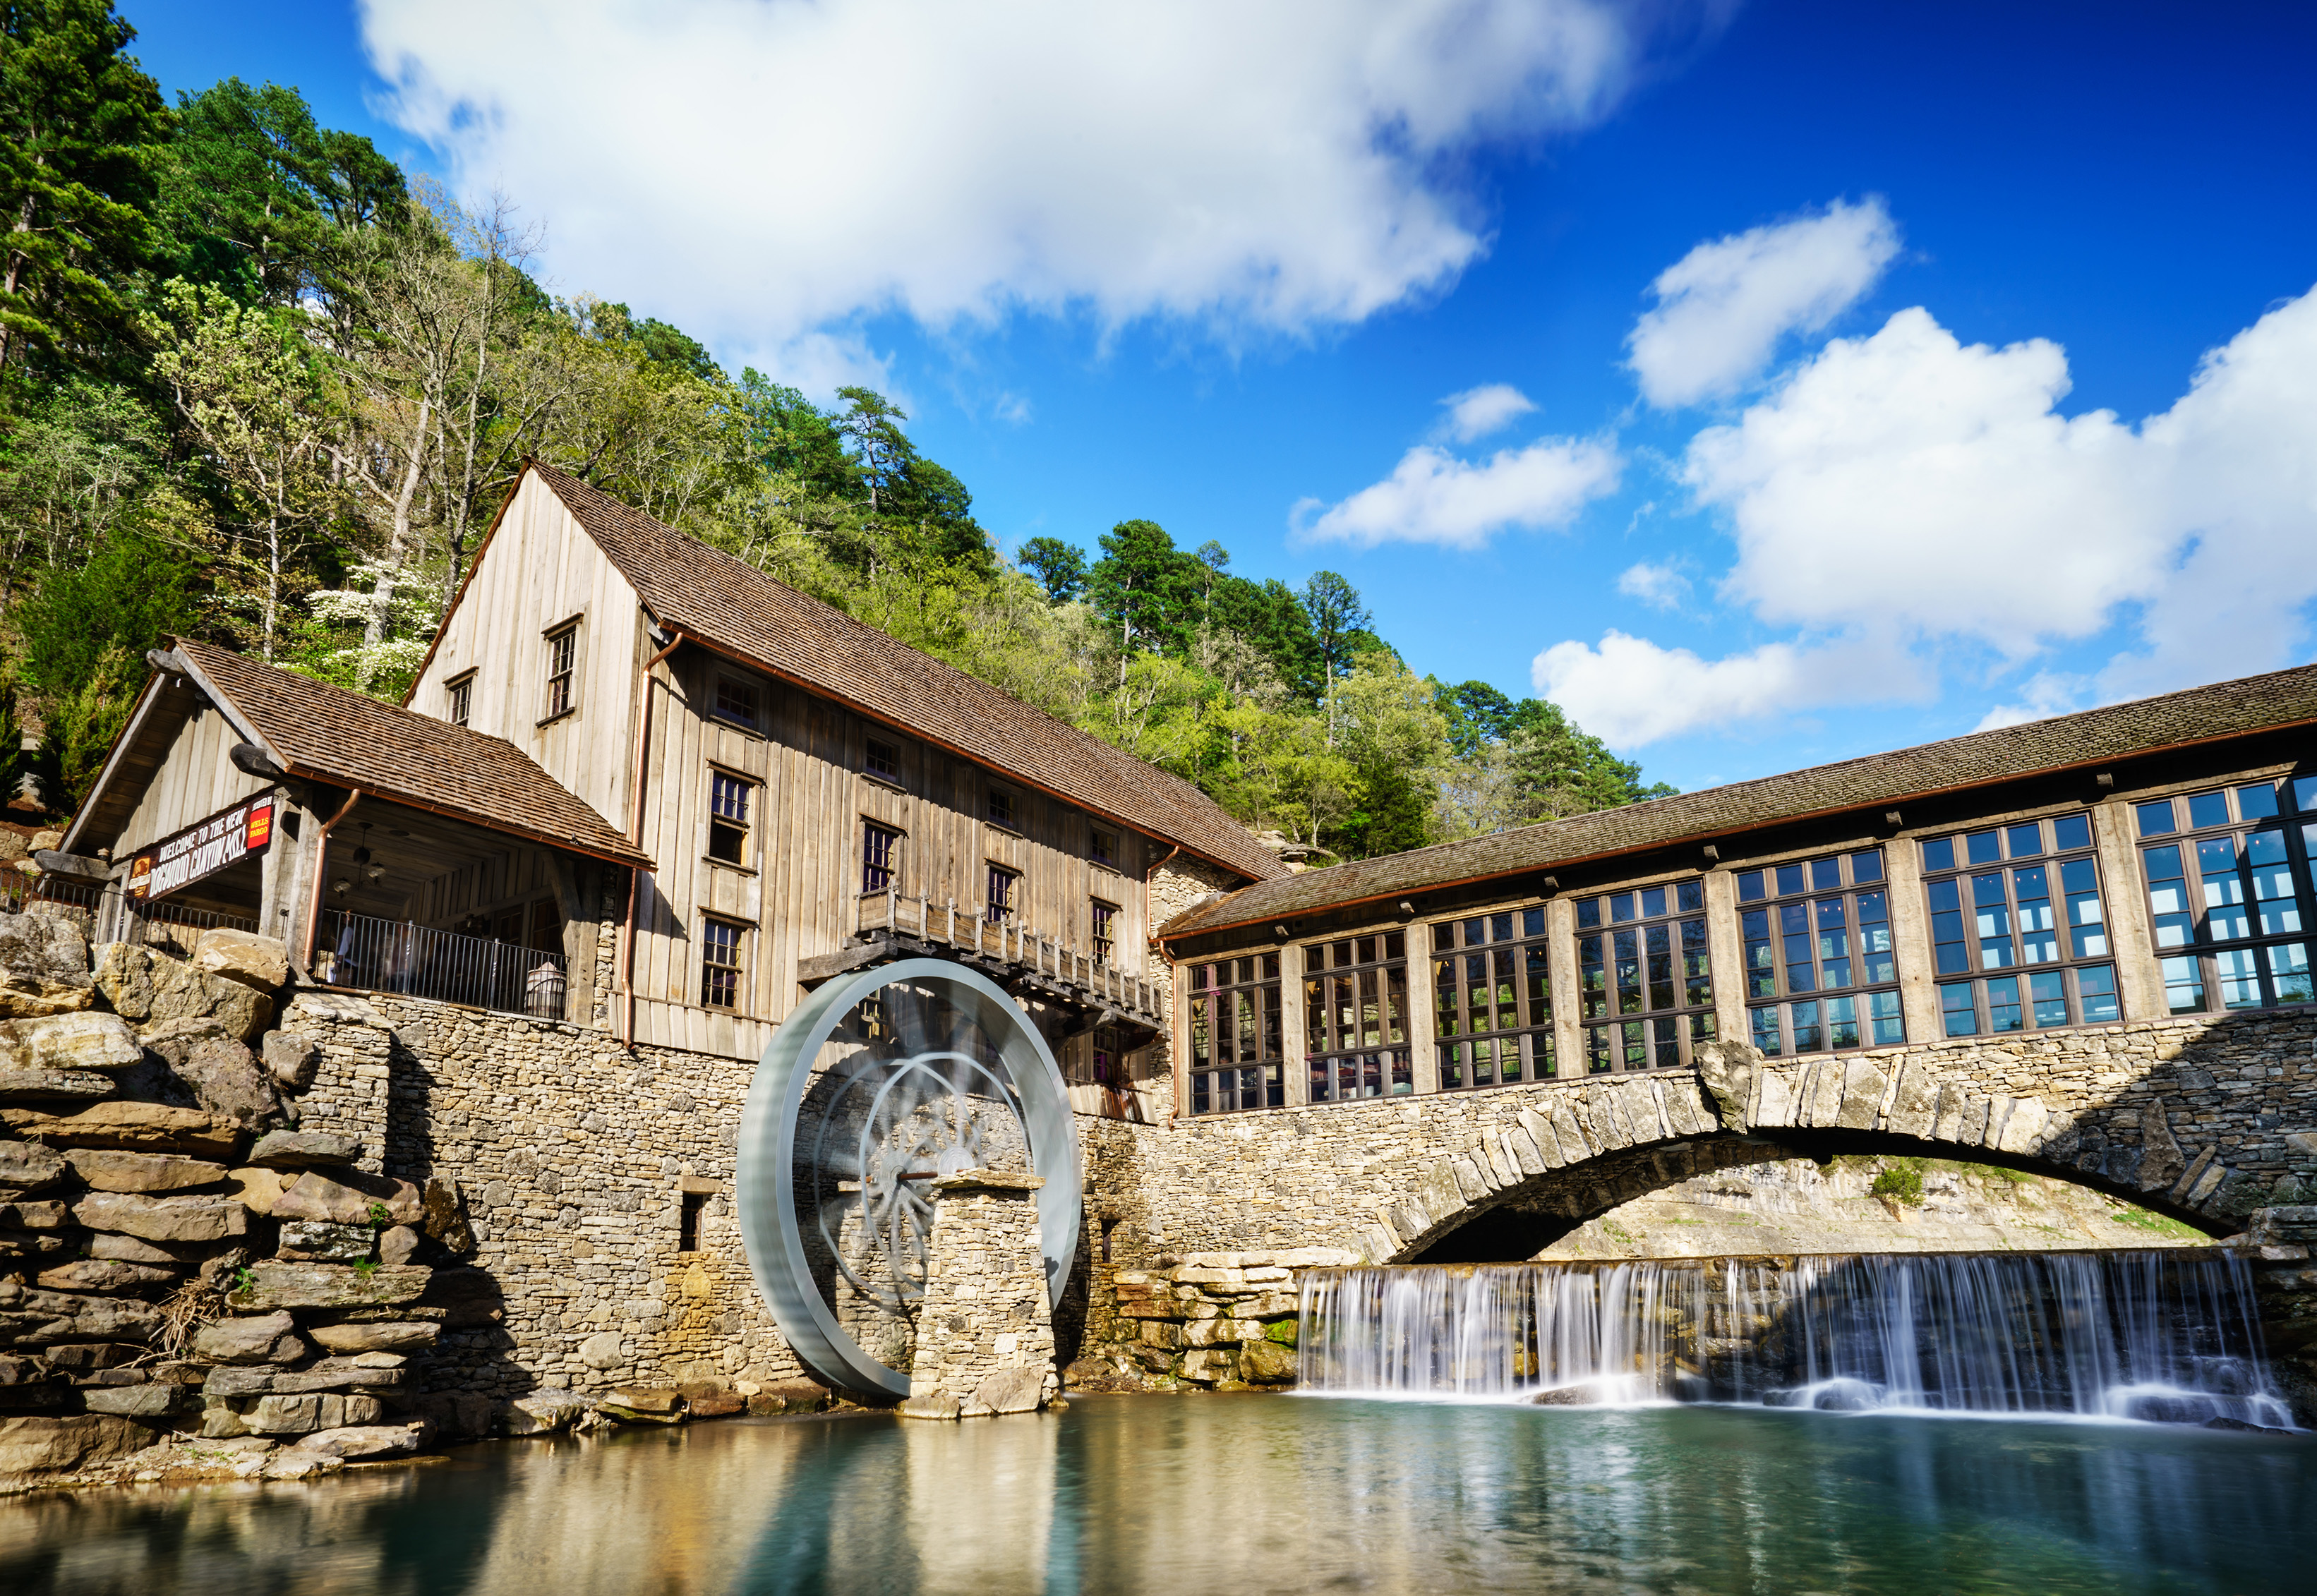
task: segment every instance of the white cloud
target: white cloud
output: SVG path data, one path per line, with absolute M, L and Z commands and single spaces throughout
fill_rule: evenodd
M 1780 338 L 1790 332 L 1817 333 L 1866 292 L 1899 252 L 1899 229 L 1879 196 L 1856 205 L 1838 201 L 1824 212 L 1701 244 L 1659 276 L 1651 286 L 1659 303 L 1642 316 L 1629 339 L 1630 362 L 1651 405 L 1669 409 L 1732 392 L 1767 366 Z
M 1618 576 L 1617 591 L 1657 608 L 1676 609 L 1689 593 L 1693 585 L 1690 581 L 1674 564 L 1642 561 L 1629 567 Z
M 1498 383 L 1481 386 L 1451 396 L 1439 402 L 1450 412 L 1443 425 L 1446 435 L 1460 442 L 1468 442 L 1494 433 L 1520 416 L 1536 411 L 1536 405 L 1511 385 Z
M 1680 469 L 1700 503 L 1725 513 L 1738 554 L 1722 591 L 1761 622 L 1849 640 L 1856 657 L 1778 643 L 1715 663 L 1613 634 L 1597 651 L 1571 641 L 1543 651 L 1536 671 L 1584 697 L 1566 705 L 1581 723 L 1624 746 L 1750 716 L 1915 696 L 1933 658 L 1959 647 L 1995 656 L 1998 679 L 2069 643 L 2103 647 L 2119 625 L 2134 640 L 2099 668 L 2071 674 L 2045 665 L 1982 723 L 2002 724 L 2284 666 L 2307 653 L 2317 563 L 2317 290 L 2280 305 L 2204 359 L 2186 395 L 2134 428 L 2104 410 L 2067 417 L 2057 407 L 2071 386 L 2063 351 L 2041 339 L 1999 348 L 1963 344 L 1920 308 L 1900 312 L 1871 337 L 1833 340 L 1731 424 L 1696 435 Z
M 1315 540 L 1342 540 L 1364 548 L 1388 541 L 1430 543 L 1474 549 L 1510 526 L 1538 529 L 1564 525 L 1589 501 L 1615 489 L 1623 464 L 1613 445 L 1602 441 L 1545 438 L 1523 449 L 1500 450 L 1483 463 L 1466 462 L 1428 445 L 1409 450 L 1391 476 L 1329 507 L 1311 498 L 1296 504 L 1290 522 L 1301 535 Z
M 1605 633 L 1597 647 L 1575 640 L 1552 645 L 1535 656 L 1531 673 L 1535 691 L 1561 706 L 1577 724 L 1617 748 L 1632 748 L 1697 728 L 1752 720 L 1803 705 L 1824 706 L 1923 696 L 1926 683 L 1908 661 L 1877 641 L 1843 638 L 1818 646 L 1777 642 L 1712 662 L 1686 648 L 1670 648 L 1612 629 Z
M 560 281 L 631 300 L 711 341 L 783 344 L 801 332 L 896 308 L 933 326 L 1030 309 L 1087 308 L 1110 325 L 1152 315 L 1287 331 L 1359 319 L 1446 281 L 1484 249 L 1485 218 L 1449 174 L 1474 147 L 1589 125 L 1619 102 L 1662 27 L 1713 28 L 1727 9 L 1712 4 L 1636 11 L 1601 0 L 1313 0 L 1268 4 L 1191 0 L 1163 5 L 1049 0 L 971 7 L 937 0 L 362 0 L 363 41 L 390 89 L 384 111 L 448 155 L 454 184 L 468 193 L 502 186 L 549 226 L 548 259 Z

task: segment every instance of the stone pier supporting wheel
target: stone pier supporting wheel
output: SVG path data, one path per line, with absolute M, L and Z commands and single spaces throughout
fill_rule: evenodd
M 783 1022 L 761 1061 L 744 1110 L 738 1146 L 738 1211 L 751 1269 L 790 1345 L 819 1379 L 859 1395 L 891 1401 L 909 1395 L 908 1360 L 892 1354 L 913 1339 L 915 1312 L 925 1293 L 935 1180 L 982 1167 L 1038 1176 L 1039 1242 L 1051 1308 L 1067 1281 L 1081 1225 L 1079 1151 L 1063 1081 L 1050 1048 L 1016 1003 L 984 975 L 945 960 L 925 958 L 854 972 L 824 984 Z

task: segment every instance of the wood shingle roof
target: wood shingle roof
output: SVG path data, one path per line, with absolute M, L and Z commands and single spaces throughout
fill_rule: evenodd
M 563 471 L 536 463 L 530 468 L 595 541 L 658 623 L 819 693 L 836 699 L 977 762 L 1259 881 L 1285 873 L 1284 865 L 1198 788 L 776 580 L 753 566 L 687 537 Z
M 1166 939 L 1261 923 L 1427 890 L 1729 835 L 1761 826 L 1854 810 L 1879 809 L 1942 792 L 2105 763 L 2172 747 L 2317 723 L 2317 665 L 2309 665 L 1967 736 L 1266 881 L 1185 910 L 1158 930 Z

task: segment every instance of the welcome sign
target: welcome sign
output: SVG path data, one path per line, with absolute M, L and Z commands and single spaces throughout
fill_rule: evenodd
M 271 841 L 274 798 L 268 794 L 246 800 L 136 853 L 131 859 L 127 887 L 129 896 L 142 900 L 156 900 L 264 850 Z

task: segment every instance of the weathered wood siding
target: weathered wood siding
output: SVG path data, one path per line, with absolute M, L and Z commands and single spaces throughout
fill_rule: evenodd
M 120 859 L 267 789 L 273 784 L 242 771 L 231 764 L 228 753 L 242 738 L 220 711 L 210 707 L 183 724 L 163 753 L 158 766 L 118 837 L 110 840 L 114 858 Z
M 637 595 L 553 493 L 527 477 L 501 519 L 409 702 L 420 713 L 448 718 L 448 682 L 474 671 L 468 723 L 471 729 L 506 738 L 622 831 L 627 828 L 633 755 L 635 683 L 645 633 Z M 546 720 L 547 633 L 576 619 L 580 624 L 573 712 Z

